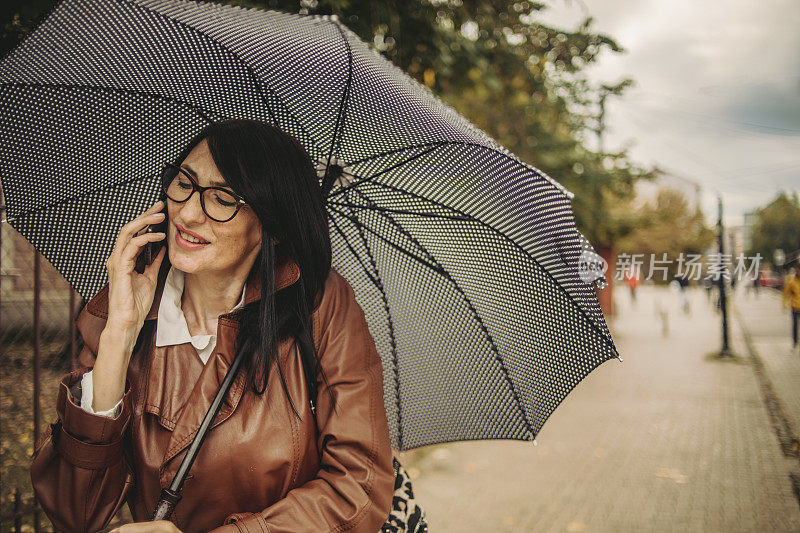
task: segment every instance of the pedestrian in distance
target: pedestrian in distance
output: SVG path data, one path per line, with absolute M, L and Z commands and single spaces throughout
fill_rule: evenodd
M 638 270 L 630 266 L 625 272 L 624 276 L 625 282 L 628 286 L 630 291 L 631 302 L 635 304 L 636 300 L 636 295 L 637 287 L 641 284 L 640 276 Z
M 784 309 L 790 308 L 792 325 L 793 353 L 797 352 L 800 356 L 800 343 L 798 337 L 800 324 L 800 263 L 795 263 L 792 269 L 793 273 L 789 277 L 785 283 L 782 294 L 782 305 Z
M 681 274 L 676 274 L 674 279 L 677 281 L 679 287 L 680 295 L 681 306 L 682 310 L 685 314 L 689 314 L 690 310 L 690 306 L 688 298 L 687 289 L 690 283 L 689 278 L 685 272 Z
M 761 280 L 761 276 L 760 271 L 752 281 L 752 288 L 755 295 L 757 297 L 759 293 L 759 286 L 760 288 L 762 282 Z

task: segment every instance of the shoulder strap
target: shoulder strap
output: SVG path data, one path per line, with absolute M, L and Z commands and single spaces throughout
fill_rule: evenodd
M 316 374 L 314 370 L 307 367 L 309 366 L 302 355 L 302 353 L 298 353 L 302 363 L 308 389 L 309 401 L 311 411 L 313 416 L 315 416 L 316 400 L 317 391 Z M 300 350 L 299 346 L 295 343 L 296 349 Z

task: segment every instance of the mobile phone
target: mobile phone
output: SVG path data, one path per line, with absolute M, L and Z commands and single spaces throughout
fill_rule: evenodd
M 156 224 L 152 224 L 147 227 L 146 233 L 160 232 L 165 233 L 165 237 L 157 241 L 152 241 L 145 244 L 136 259 L 135 269 L 137 273 L 143 273 L 145 268 L 152 263 L 155 258 L 166 241 L 166 236 L 168 224 L 166 208 L 162 211 L 165 215 L 164 219 L 160 222 Z

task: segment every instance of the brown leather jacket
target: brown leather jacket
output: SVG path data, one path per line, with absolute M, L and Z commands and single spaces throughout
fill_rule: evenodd
M 313 313 L 313 335 L 327 379 L 338 401 L 334 413 L 324 381 L 319 380 L 315 420 L 309 405 L 308 390 L 297 345 L 286 339 L 280 346 L 287 387 L 303 420 L 298 420 L 287 401 L 277 370 L 270 373 L 268 391 L 260 397 L 245 389 L 245 373 L 240 371 L 208 432 L 183 487 L 182 497 L 170 519 L 184 532 L 377 532 L 389 515 L 394 487 L 391 443 L 383 400 L 382 365 L 363 313 L 347 280 L 332 269 Z M 235 355 L 233 348 L 238 326 L 235 314 L 224 314 L 218 320 L 217 347 L 205 366 L 191 343 L 153 348 L 140 376 L 130 364 L 121 411 L 116 419 L 86 412 L 80 408 L 80 381 L 88 366 L 67 374 L 61 381 L 57 403 L 57 419 L 37 441 L 30 470 L 36 497 L 57 529 L 67 531 L 96 531 L 103 528 L 126 501 L 135 521 L 148 521 L 162 491 L 172 480 Z M 80 360 L 93 364 L 107 317 L 108 284 L 85 305 L 76 322 L 85 342 Z M 299 266 L 284 255 L 276 267 L 276 291 L 298 281 Z M 161 264 L 155 298 L 146 320 L 155 320 L 169 265 L 167 257 Z M 254 267 L 247 282 L 244 304 L 260 298 L 260 274 Z

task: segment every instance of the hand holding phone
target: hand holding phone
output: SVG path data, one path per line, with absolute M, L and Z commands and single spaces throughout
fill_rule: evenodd
M 160 250 L 165 244 L 165 237 L 160 240 L 152 241 L 148 241 L 144 246 L 141 253 L 137 258 L 137 272 L 142 273 L 145 267 L 151 265 Z M 150 224 L 144 232 L 149 234 L 156 233 L 164 233 L 166 237 L 166 223 Z
M 157 230 L 164 228 L 166 215 L 159 208 L 164 205 L 158 202 L 120 229 L 114 249 L 106 262 L 109 280 L 109 319 L 115 318 L 118 327 L 141 327 L 143 320 L 151 305 L 159 268 L 166 251 L 162 244 L 166 237 L 165 233 Z M 147 257 L 147 244 L 160 243 L 158 247 L 150 247 L 150 258 Z M 149 258 L 150 265 L 145 264 Z
M 143 273 L 145 268 L 153 263 L 161 248 L 165 246 L 165 242 L 167 230 L 167 219 L 165 211 L 164 216 L 162 221 L 148 225 L 144 233 L 150 234 L 155 233 L 164 233 L 165 237 L 159 240 L 148 240 L 137 257 L 136 261 L 135 270 L 138 273 Z

